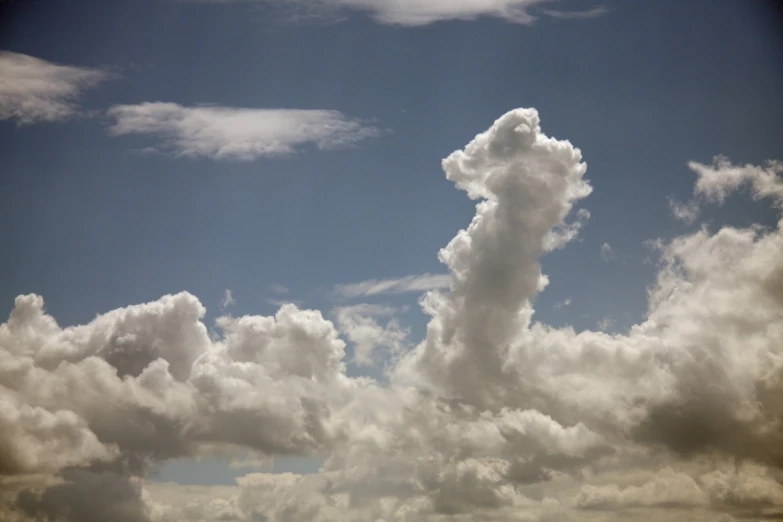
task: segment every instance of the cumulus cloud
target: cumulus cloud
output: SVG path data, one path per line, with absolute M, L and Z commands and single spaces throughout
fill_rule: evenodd
M 56 64 L 27 55 L 0 50 L 0 76 L 3 80 L 0 84 L 0 119 L 13 119 L 20 125 L 51 121 L 60 121 L 76 115 L 79 111 L 77 100 L 84 91 L 110 78 L 110 74 L 104 71 L 90 68 Z
M 420 302 L 429 320 L 424 338 L 414 345 L 396 319 L 400 311 L 388 306 L 360 304 L 333 309 L 334 324 L 320 313 L 285 303 L 274 316 L 219 317 L 219 335 L 209 338 L 201 302 L 187 292 L 105 313 L 84 325 L 63 328 L 46 312 L 40 296 L 20 296 L 0 333 L 0 497 L 10 520 L 25 520 L 351 522 L 626 520 L 716 520 L 722 515 L 746 519 L 771 518 L 783 513 L 783 351 L 783 226 L 701 230 L 658 243 L 659 273 L 649 292 L 647 317 L 624 334 L 551 327 L 536 320 L 533 303 L 548 281 L 540 264 L 554 243 L 562 247 L 575 238 L 580 217 L 578 206 L 591 193 L 581 152 L 569 142 L 545 135 L 535 109 L 510 111 L 442 162 L 446 177 L 476 202 L 475 217 L 438 254 L 450 274 L 358 283 L 343 293 L 346 298 L 406 291 L 426 292 Z M 250 473 L 234 485 L 200 488 L 146 482 L 151 470 L 170 459 L 206 455 L 240 456 L 249 452 L 256 462 L 280 455 L 312 455 L 326 458 L 321 469 L 310 475 Z M 776 163 L 766 167 L 734 167 L 724 164 L 695 169 L 698 196 L 717 204 L 745 185 L 759 198 L 778 200 Z M 372 362 L 386 349 L 388 384 L 347 374 L 346 340 L 353 344 L 357 363 Z
M 424 302 L 424 311 L 432 316 L 426 338 L 399 368 L 398 377 L 402 383 L 412 380 L 425 387 L 437 386 L 443 394 L 459 396 L 473 406 L 483 408 L 498 407 L 496 395 L 519 394 L 513 369 L 506 363 L 515 337 L 529 326 L 533 313 L 531 303 L 546 281 L 541 271 L 540 261 L 553 229 L 564 226 L 568 214 L 576 202 L 590 194 L 592 189 L 583 178 L 586 171 L 580 151 L 567 142 L 547 137 L 541 131 L 537 110 L 519 109 L 505 114 L 488 130 L 480 134 L 463 149 L 453 153 L 442 162 L 447 178 L 472 199 L 477 200 L 476 214 L 468 228 L 461 231 L 439 254 L 440 260 L 450 268 L 453 279 L 449 293 L 430 292 Z
M 379 280 L 375 279 L 353 283 L 338 285 L 333 290 L 338 297 L 349 299 L 365 296 L 371 296 L 385 294 L 395 294 L 413 292 L 423 292 L 434 289 L 448 288 L 451 282 L 451 276 L 447 274 L 428 274 L 412 275 L 394 279 Z
M 149 150 L 168 153 L 180 157 L 207 158 L 218 160 L 234 160 L 247 161 L 266 156 L 288 155 L 296 152 L 306 145 L 313 145 L 322 150 L 343 147 L 380 134 L 377 128 L 360 120 L 352 119 L 336 111 L 323 110 L 255 109 L 212 106 L 185 107 L 174 103 L 149 102 L 135 105 L 117 105 L 110 108 L 107 114 L 116 121 L 109 129 L 111 135 L 144 134 L 160 139 L 160 144 L 151 146 Z
M 615 485 L 597 486 L 587 485 L 582 488 L 576 499 L 576 504 L 583 509 L 602 509 L 621 507 L 649 506 L 697 505 L 706 503 L 706 496 L 694 479 L 686 474 L 676 472 L 670 468 L 665 468 L 657 473 L 655 477 L 641 485 L 637 486 L 632 485 L 622 488 Z

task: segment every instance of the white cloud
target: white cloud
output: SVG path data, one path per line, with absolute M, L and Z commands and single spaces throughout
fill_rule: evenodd
M 393 294 L 413 292 L 423 292 L 434 289 L 439 289 L 448 288 L 451 282 L 451 276 L 446 274 L 423 274 L 421 275 L 411 275 L 395 279 L 377 280 L 368 280 L 355 283 L 337 285 L 334 290 L 339 297 L 346 298 L 354 298 L 364 296 L 371 296 L 383 294 Z
M 286 286 L 279 284 L 274 284 L 269 288 L 274 292 L 280 294 L 287 294 L 291 291 Z
M 688 166 L 697 176 L 697 181 L 694 188 L 694 197 L 691 201 L 684 203 L 670 198 L 669 203 L 670 210 L 673 216 L 687 224 L 692 224 L 699 216 L 701 212 L 700 204 L 705 200 L 712 203 L 723 204 L 727 196 L 743 187 L 749 187 L 754 199 L 770 198 L 776 201 L 778 205 L 783 204 L 783 164 L 779 161 L 768 161 L 765 166 L 746 165 L 742 166 L 732 165 L 727 157 L 719 155 L 714 158 L 712 166 L 693 161 L 688 162 Z
M 559 19 L 593 18 L 606 14 L 609 10 L 600 6 L 580 11 L 567 11 L 552 9 L 540 9 L 539 6 L 551 5 L 555 0 L 393 0 L 293 0 L 282 5 L 293 9 L 291 17 L 295 20 L 317 19 L 329 14 L 333 15 L 342 9 L 353 10 L 367 13 L 376 21 L 383 24 L 410 26 L 422 26 L 437 22 L 451 20 L 473 20 L 483 17 L 497 18 L 513 23 L 528 25 L 534 23 L 541 15 Z M 197 2 L 221 3 L 227 1 L 247 1 L 245 0 L 189 0 Z M 275 5 L 275 0 L 257 0 Z
M 27 55 L 0 50 L 0 119 L 14 119 L 20 124 L 29 124 L 48 121 L 60 121 L 76 115 L 79 111 L 76 101 L 84 91 L 112 77 L 107 72 L 89 68 L 55 64 Z
M 603 319 L 599 320 L 596 326 L 598 330 L 603 332 L 608 330 L 612 327 L 613 321 L 609 318 L 601 318 Z
M 0 462 L 0 475 L 15 474 L 45 471 L 56 471 L 65 467 L 95 460 L 111 460 L 117 456 L 115 448 L 107 446 L 101 443 L 82 418 L 68 410 L 57 410 L 53 411 L 23 403 L 16 395 L 0 387 L 0 454 L 4 457 Z
M 716 156 L 711 166 L 692 161 L 688 163 L 689 168 L 698 175 L 694 191 L 697 196 L 703 196 L 710 201 L 721 204 L 729 194 L 744 186 L 750 186 L 754 199 L 771 198 L 779 203 L 783 201 L 783 162 L 777 161 L 770 161 L 763 167 L 751 165 L 739 166 L 732 165 L 726 156 Z
M 336 111 L 319 110 L 269 109 L 253 109 L 213 106 L 186 107 L 173 103 L 154 102 L 135 105 L 119 105 L 109 108 L 108 115 L 117 121 L 108 129 L 112 135 L 139 134 L 149 134 L 160 139 L 160 144 L 151 148 L 156 151 L 170 153 L 176 156 L 186 157 L 249 161 L 260 157 L 293 154 L 309 143 L 323 150 L 347 146 L 379 134 L 378 129 L 359 120 L 351 119 Z
M 572 303 L 572 299 L 570 298 L 566 298 L 566 299 L 560 302 L 557 303 L 552 307 L 557 310 L 561 310 L 566 307 L 570 305 Z
M 228 308 L 233 306 L 236 302 L 230 289 L 225 289 L 224 296 L 221 302 L 221 309 L 225 311 Z
M 369 12 L 376 20 L 382 23 L 417 26 L 444 20 L 469 20 L 486 16 L 501 18 L 515 23 L 526 24 L 532 23 L 536 18 L 527 11 L 534 5 L 544 3 L 544 0 L 470 0 L 459 2 L 440 0 L 402 0 L 394 2 L 390 2 L 379 0 L 339 0 L 340 6 Z
M 533 314 L 532 301 L 539 291 L 542 275 L 539 259 L 544 253 L 553 229 L 563 226 L 574 204 L 591 193 L 592 188 L 583 178 L 586 171 L 580 151 L 567 142 L 547 137 L 541 130 L 538 112 L 533 109 L 517 109 L 502 116 L 486 131 L 476 136 L 464 149 L 454 152 L 442 162 L 447 178 L 472 199 L 479 199 L 473 220 L 468 228 L 460 231 L 438 255 L 454 276 L 450 290 L 447 294 L 430 293 L 424 301 L 424 309 L 431 317 L 427 337 L 398 368 L 398 379 L 449 396 L 454 396 L 479 409 L 486 409 L 501 396 L 515 394 L 514 375 L 508 365 L 509 352 L 519 334 L 527 329 Z
M 393 316 L 400 311 L 396 308 L 387 306 L 366 304 L 358 304 L 353 306 L 338 307 L 333 312 L 336 318 L 338 330 L 354 345 L 354 362 L 359 366 L 369 366 L 376 362 L 377 352 L 381 349 L 387 349 L 387 359 L 400 353 L 404 346 L 409 331 L 402 328 Z M 378 323 L 379 318 L 388 318 L 383 326 Z
M 442 163 L 447 177 L 477 202 L 475 217 L 439 253 L 451 275 L 364 282 L 343 295 L 355 296 L 438 287 L 420 301 L 429 319 L 425 337 L 408 347 L 391 307 L 364 304 L 334 310 L 337 326 L 317 312 L 286 304 L 273 316 L 221 317 L 217 323 L 222 335 L 209 339 L 202 304 L 188 292 L 105 313 L 85 325 L 63 328 L 45 312 L 40 296 L 20 296 L 0 334 L 0 486 L 13 476 L 13 492 L 0 487 L 0 501 L 33 520 L 132 522 L 199 520 L 358 522 L 625 520 L 630 514 L 651 522 L 680 519 L 708 522 L 729 513 L 743 519 L 770 517 L 783 510 L 783 432 L 779 429 L 783 411 L 783 226 L 705 229 L 657 243 L 661 261 L 656 282 L 649 290 L 647 318 L 624 334 L 553 327 L 535 321 L 533 303 L 544 285 L 541 262 L 553 232 L 566 229 L 575 206 L 591 192 L 580 151 L 568 142 L 546 137 L 534 109 L 508 112 Z M 233 487 L 195 488 L 145 483 L 150 467 L 171 459 L 209 455 L 237 456 L 249 453 L 260 464 L 277 455 L 317 455 L 327 459 L 313 475 L 250 473 Z M 778 198 L 765 168 L 748 168 L 741 184 L 721 166 L 696 172 L 709 185 L 703 192 L 718 203 L 747 182 L 759 197 Z M 341 333 L 370 361 L 383 346 L 399 352 L 388 369 L 388 385 L 346 374 L 346 345 Z
M 687 224 L 691 224 L 699 217 L 700 209 L 696 200 L 685 203 L 669 198 L 669 207 L 672 215 L 677 219 Z
M 616 259 L 616 254 L 614 250 L 609 243 L 604 242 L 601 246 L 600 250 L 601 258 L 606 262 L 612 261 L 612 260 Z

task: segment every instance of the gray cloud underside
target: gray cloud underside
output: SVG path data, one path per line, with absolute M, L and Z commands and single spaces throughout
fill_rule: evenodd
M 183 293 L 109 312 L 84 325 L 62 328 L 46 313 L 40 296 L 19 296 L 8 321 L 0 326 L 0 496 L 6 507 L 0 520 L 81 521 L 208 521 L 327 522 L 510 521 L 731 520 L 776 518 L 783 510 L 783 239 L 780 223 L 773 229 L 724 227 L 713 233 L 704 228 L 659 244 L 660 264 L 657 281 L 650 290 L 648 318 L 622 335 L 550 327 L 534 320 L 533 300 L 548 284 L 540 263 L 544 252 L 567 245 L 587 216 L 576 208 L 591 193 L 581 152 L 568 142 L 546 137 L 534 109 L 517 109 L 502 116 L 490 128 L 442 162 L 447 178 L 477 202 L 475 218 L 438 253 L 449 272 L 448 285 L 430 285 L 420 304 L 429 318 L 426 336 L 416 345 L 394 319 L 397 309 L 378 305 L 349 305 L 333 311 L 336 325 L 317 312 L 287 304 L 274 316 L 221 317 L 216 323 L 222 334 L 214 340 L 202 320 L 205 309 L 195 296 Z M 150 483 L 144 478 L 167 459 L 204 455 L 263 460 L 274 455 L 317 455 L 327 458 L 322 469 L 313 475 L 250 473 L 233 486 L 197 487 Z M 693 204 L 720 204 L 731 193 L 747 186 L 755 198 L 780 205 L 783 194 L 780 163 L 739 167 L 719 157 L 713 165 L 689 164 L 697 178 Z M 371 365 L 379 349 L 392 354 L 388 385 L 346 375 L 346 338 L 360 348 L 356 356 Z

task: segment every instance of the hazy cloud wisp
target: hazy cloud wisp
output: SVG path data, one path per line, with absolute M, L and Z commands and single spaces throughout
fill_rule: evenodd
M 151 146 L 152 150 L 182 157 L 248 161 L 266 156 L 288 155 L 296 152 L 306 145 L 313 145 L 322 150 L 344 147 L 378 135 L 380 131 L 376 127 L 348 117 L 336 111 L 281 109 L 253 109 L 211 106 L 186 107 L 173 103 L 151 102 L 134 105 L 119 105 L 109 108 L 108 115 L 116 121 L 109 129 L 110 134 L 117 136 L 129 134 L 145 134 L 159 139 L 161 143 Z
M 44 122 L 61 121 L 78 114 L 79 108 L 76 102 L 84 91 L 112 77 L 109 73 L 96 69 L 56 64 L 27 55 L 0 50 L 0 115 L 0 119 L 15 119 L 20 125 Z

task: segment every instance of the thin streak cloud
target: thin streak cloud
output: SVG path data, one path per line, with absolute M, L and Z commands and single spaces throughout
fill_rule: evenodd
M 412 275 L 394 279 L 376 280 L 378 279 L 367 280 L 355 283 L 337 285 L 333 290 L 338 297 L 349 299 L 364 296 L 371 296 L 383 294 L 396 294 L 414 292 L 424 292 L 430 290 L 448 288 L 451 282 L 451 276 L 447 274 L 423 274 L 419 275 Z

